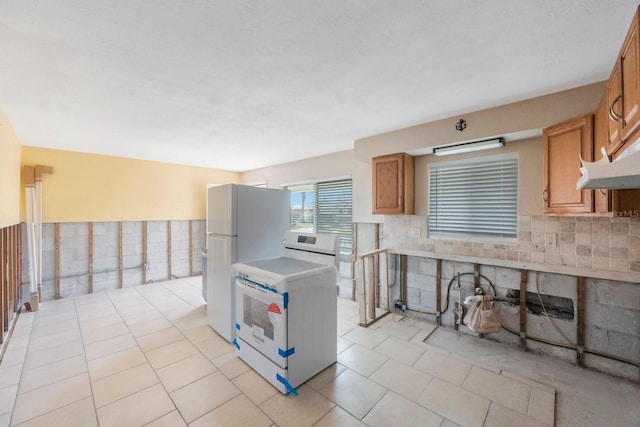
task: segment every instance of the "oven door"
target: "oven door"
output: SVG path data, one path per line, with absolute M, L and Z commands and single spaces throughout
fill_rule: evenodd
M 285 300 L 283 295 L 263 288 L 253 283 L 240 278 L 236 278 L 236 335 L 281 367 L 286 369 L 289 352 L 287 346 L 287 311 L 284 304 Z

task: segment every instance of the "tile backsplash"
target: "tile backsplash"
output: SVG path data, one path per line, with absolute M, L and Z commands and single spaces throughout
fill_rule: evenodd
M 538 216 L 518 216 L 518 239 L 502 242 L 495 242 L 475 240 L 432 238 L 428 237 L 427 216 L 401 216 L 385 216 L 383 238 L 383 246 L 388 247 L 423 252 L 429 255 L 450 254 L 524 262 L 536 264 L 580 268 L 602 271 L 631 272 L 640 272 L 640 217 L 584 217 Z

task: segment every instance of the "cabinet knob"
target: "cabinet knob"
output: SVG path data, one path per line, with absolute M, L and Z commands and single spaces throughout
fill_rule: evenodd
M 542 198 L 545 203 L 549 202 L 548 201 L 548 195 L 549 191 L 548 188 L 545 188 L 542 194 Z

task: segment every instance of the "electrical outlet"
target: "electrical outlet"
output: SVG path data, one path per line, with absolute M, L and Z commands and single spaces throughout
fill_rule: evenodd
M 556 240 L 557 236 L 556 233 L 545 233 L 545 246 L 550 247 L 555 247 L 557 246 L 557 242 Z
M 413 238 L 420 238 L 420 231 L 421 231 L 419 227 L 412 227 L 410 231 L 410 237 Z

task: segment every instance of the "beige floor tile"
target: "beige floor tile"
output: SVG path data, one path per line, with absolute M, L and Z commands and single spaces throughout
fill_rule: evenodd
M 86 332 L 82 330 L 83 340 L 86 346 L 87 345 L 119 336 L 129 333 L 129 330 L 123 322 L 119 322 L 114 324 L 98 328 L 92 329 Z
M 215 338 L 221 338 L 211 327 L 211 326 L 207 324 L 205 325 L 201 325 L 191 328 L 184 330 L 184 334 L 192 343 L 196 343 L 202 341 Z
M 474 366 L 471 370 L 463 385 L 464 388 L 480 396 L 485 397 L 502 405 L 523 414 L 527 414 L 527 409 L 529 405 L 531 390 L 530 386 L 490 371 Z
M 192 311 L 186 316 L 181 317 L 173 320 L 172 323 L 179 329 L 183 331 L 196 327 L 200 326 L 209 325 L 205 314 L 192 308 Z
M 343 338 L 339 336 L 337 336 L 337 354 L 339 354 L 354 344 L 353 342 Z
M 506 426 L 529 427 L 547 427 L 544 423 L 512 410 L 494 402 L 493 401 L 485 420 L 484 427 L 502 427 Z
M 377 352 L 385 355 L 409 366 L 413 365 L 425 351 L 424 347 L 419 346 L 394 337 L 390 337 L 379 345 L 374 350 Z
M 280 393 L 272 397 L 259 406 L 262 411 L 280 427 L 294 427 L 311 426 L 319 420 L 331 410 L 336 405 L 316 391 L 305 385 L 301 385 L 297 390 L 298 396 L 283 395 Z
M 501 371 L 501 375 L 502 375 L 515 380 L 529 385 L 535 388 L 542 389 L 540 390 L 545 391 L 548 393 L 555 394 L 556 391 L 555 388 L 549 386 L 533 380 L 521 376 L 507 371 Z
M 400 395 L 414 402 L 418 399 L 433 377 L 423 372 L 405 365 L 390 358 L 382 367 L 372 374 L 369 378 Z
M 456 385 L 462 385 L 470 371 L 471 365 L 454 358 L 444 353 L 427 350 L 415 363 L 413 367 L 441 379 Z
M 334 402 L 360 420 L 379 401 L 386 392 L 385 388 L 365 377 L 351 370 L 346 370 L 319 390 L 319 392 L 329 399 Z
M 179 330 L 172 326 L 137 338 L 137 342 L 144 352 L 148 352 L 154 349 L 186 339 L 184 336 Z
M 17 427 L 87 427 L 98 426 L 95 410 L 91 396 L 52 411 L 21 424 Z
M 231 382 L 255 404 L 259 405 L 271 397 L 279 392 L 278 390 L 254 370 L 250 370 L 233 379 Z
M 420 397 L 417 403 L 450 420 L 461 425 L 471 427 L 478 426 L 482 426 L 491 402 L 487 399 L 476 395 L 468 391 L 437 378 L 434 378 Z
M 20 365 L 24 363 L 27 352 L 27 347 L 12 350 L 8 349 L 4 352 L 2 359 L 2 366 Z
M 11 414 L 12 416 L 11 412 L 8 413 L 0 415 L 0 427 L 8 427 L 10 426 Z
M 98 420 L 101 427 L 141 426 L 158 419 L 163 416 L 175 410 L 175 407 L 162 385 L 158 384 L 114 402 L 101 408 L 97 409 Z
M 388 392 L 372 410 L 367 415 L 363 420 L 368 426 L 375 427 L 399 426 L 434 427 L 439 427 L 444 419 L 441 416 L 392 392 Z
M 125 323 L 129 326 L 135 325 L 141 323 L 165 317 L 159 311 L 152 307 L 144 311 L 139 312 L 125 316 L 122 316 Z
M 228 402 L 199 418 L 190 424 L 190 427 L 205 427 L 214 426 L 237 427 L 255 426 L 256 427 L 267 427 L 271 426 L 272 422 L 261 410 L 244 395 L 240 394 Z
M 175 342 L 145 353 L 154 370 L 179 361 L 189 357 L 198 353 L 197 348 L 187 340 L 183 338 L 183 340 Z
M 129 326 L 131 333 L 137 338 L 145 336 L 165 329 L 170 328 L 173 326 L 166 318 L 163 317 L 155 319 L 146 321 Z
M 33 351 L 28 351 L 24 361 L 24 369 L 32 369 L 52 363 L 74 356 L 81 355 L 84 350 L 81 340 L 77 340 L 56 346 L 44 349 Z
M 233 379 L 242 374 L 252 369 L 242 359 L 240 359 L 236 351 L 234 350 L 226 354 L 213 360 L 214 365 L 229 379 Z
M 366 427 L 366 425 L 338 406 L 336 406 L 319 421 L 313 427 Z
M 336 377 L 347 369 L 346 367 L 338 363 L 334 363 L 334 364 L 325 369 L 321 372 L 316 375 L 306 382 L 307 385 L 317 390 L 321 388 L 329 382 L 335 379 Z
M 96 408 L 99 408 L 127 396 L 149 387 L 159 382 L 158 378 L 149 364 L 145 363 L 125 370 L 92 382 L 93 395 Z
M 63 332 L 80 328 L 78 327 L 78 319 L 74 317 L 74 318 L 67 319 L 50 325 L 45 324 L 39 327 L 33 327 L 31 331 L 31 338 L 40 338 L 49 336 L 57 334 Z
M 374 351 L 356 344 L 352 346 L 338 355 L 337 360 L 340 364 L 361 374 L 367 377 L 377 370 L 388 358 L 387 356 L 374 352 Z
M 12 336 L 14 335 L 12 335 L 9 340 L 9 341 L 7 345 L 7 350 L 15 350 L 25 348 L 28 346 L 30 339 L 30 335 Z
M 145 427 L 187 427 L 187 425 L 178 411 L 173 411 L 169 413 L 150 423 L 145 425 Z
M 171 397 L 175 403 L 178 409 L 187 423 L 190 423 L 240 394 L 239 389 L 235 386 L 219 372 L 214 373 L 175 391 L 171 393 Z
M 123 335 L 86 345 L 85 350 L 86 357 L 88 361 L 100 358 L 112 354 L 116 353 L 129 348 L 136 347 L 137 343 L 132 335 L 128 333 Z
M 147 360 L 140 348 L 136 346 L 96 359 L 88 361 L 88 368 L 91 380 L 95 381 L 99 379 L 122 371 L 127 369 L 147 362 Z
M 343 335 L 343 338 L 347 339 L 370 349 L 373 349 L 387 339 L 390 336 L 374 329 L 358 327 Z
M 461 426 L 447 419 L 445 419 L 441 425 L 440 427 L 461 427 Z M 512 426 L 507 426 L 510 427 Z M 505 427 L 507 427 L 506 425 Z
M 338 318 L 337 321 L 337 334 L 338 336 L 342 336 L 347 333 L 358 327 L 358 323 L 354 322 L 344 319 Z
M 235 350 L 235 346 L 216 334 L 216 336 L 212 338 L 196 342 L 194 344 L 206 357 L 212 360 L 217 358 L 223 355 Z
M 28 370 L 24 369 L 20 382 L 19 393 L 22 394 L 53 383 L 79 375 L 87 371 L 87 365 L 84 354 L 61 360 L 56 362 L 33 369 Z
M 200 379 L 216 371 L 216 367 L 206 358 L 200 354 L 196 354 L 192 356 L 172 364 L 166 366 L 157 370 L 156 373 L 169 393 L 175 390 Z
M 91 395 L 91 390 L 88 373 L 79 375 L 17 396 L 13 413 L 12 424 L 18 424 L 80 400 Z
M 402 321 L 407 317 L 394 315 L 389 315 L 390 320 L 381 325 L 377 329 L 378 331 L 405 341 L 410 340 L 421 330 L 417 327 Z
M 16 398 L 18 389 L 18 385 L 14 385 L 0 389 L 0 414 L 10 413 L 14 409 L 14 405 Z
M 122 319 L 117 315 L 110 314 L 105 316 L 98 317 L 87 319 L 81 319 L 79 322 L 80 328 L 84 336 L 85 335 L 90 335 L 94 331 L 105 328 L 109 326 L 124 325 Z
M 554 426 L 555 410 L 555 393 L 550 393 L 534 387 L 532 388 L 528 411 L 528 416 L 529 416 L 550 426 Z
M 18 384 L 20 380 L 22 371 L 22 364 L 16 364 L 8 366 L 7 367 L 3 363 L 0 367 L 0 389 Z
M 39 350 L 57 346 L 70 342 L 77 341 L 81 339 L 80 329 L 71 329 L 71 330 L 62 332 L 49 336 L 42 337 L 38 338 L 31 338 L 29 344 L 29 351 Z

